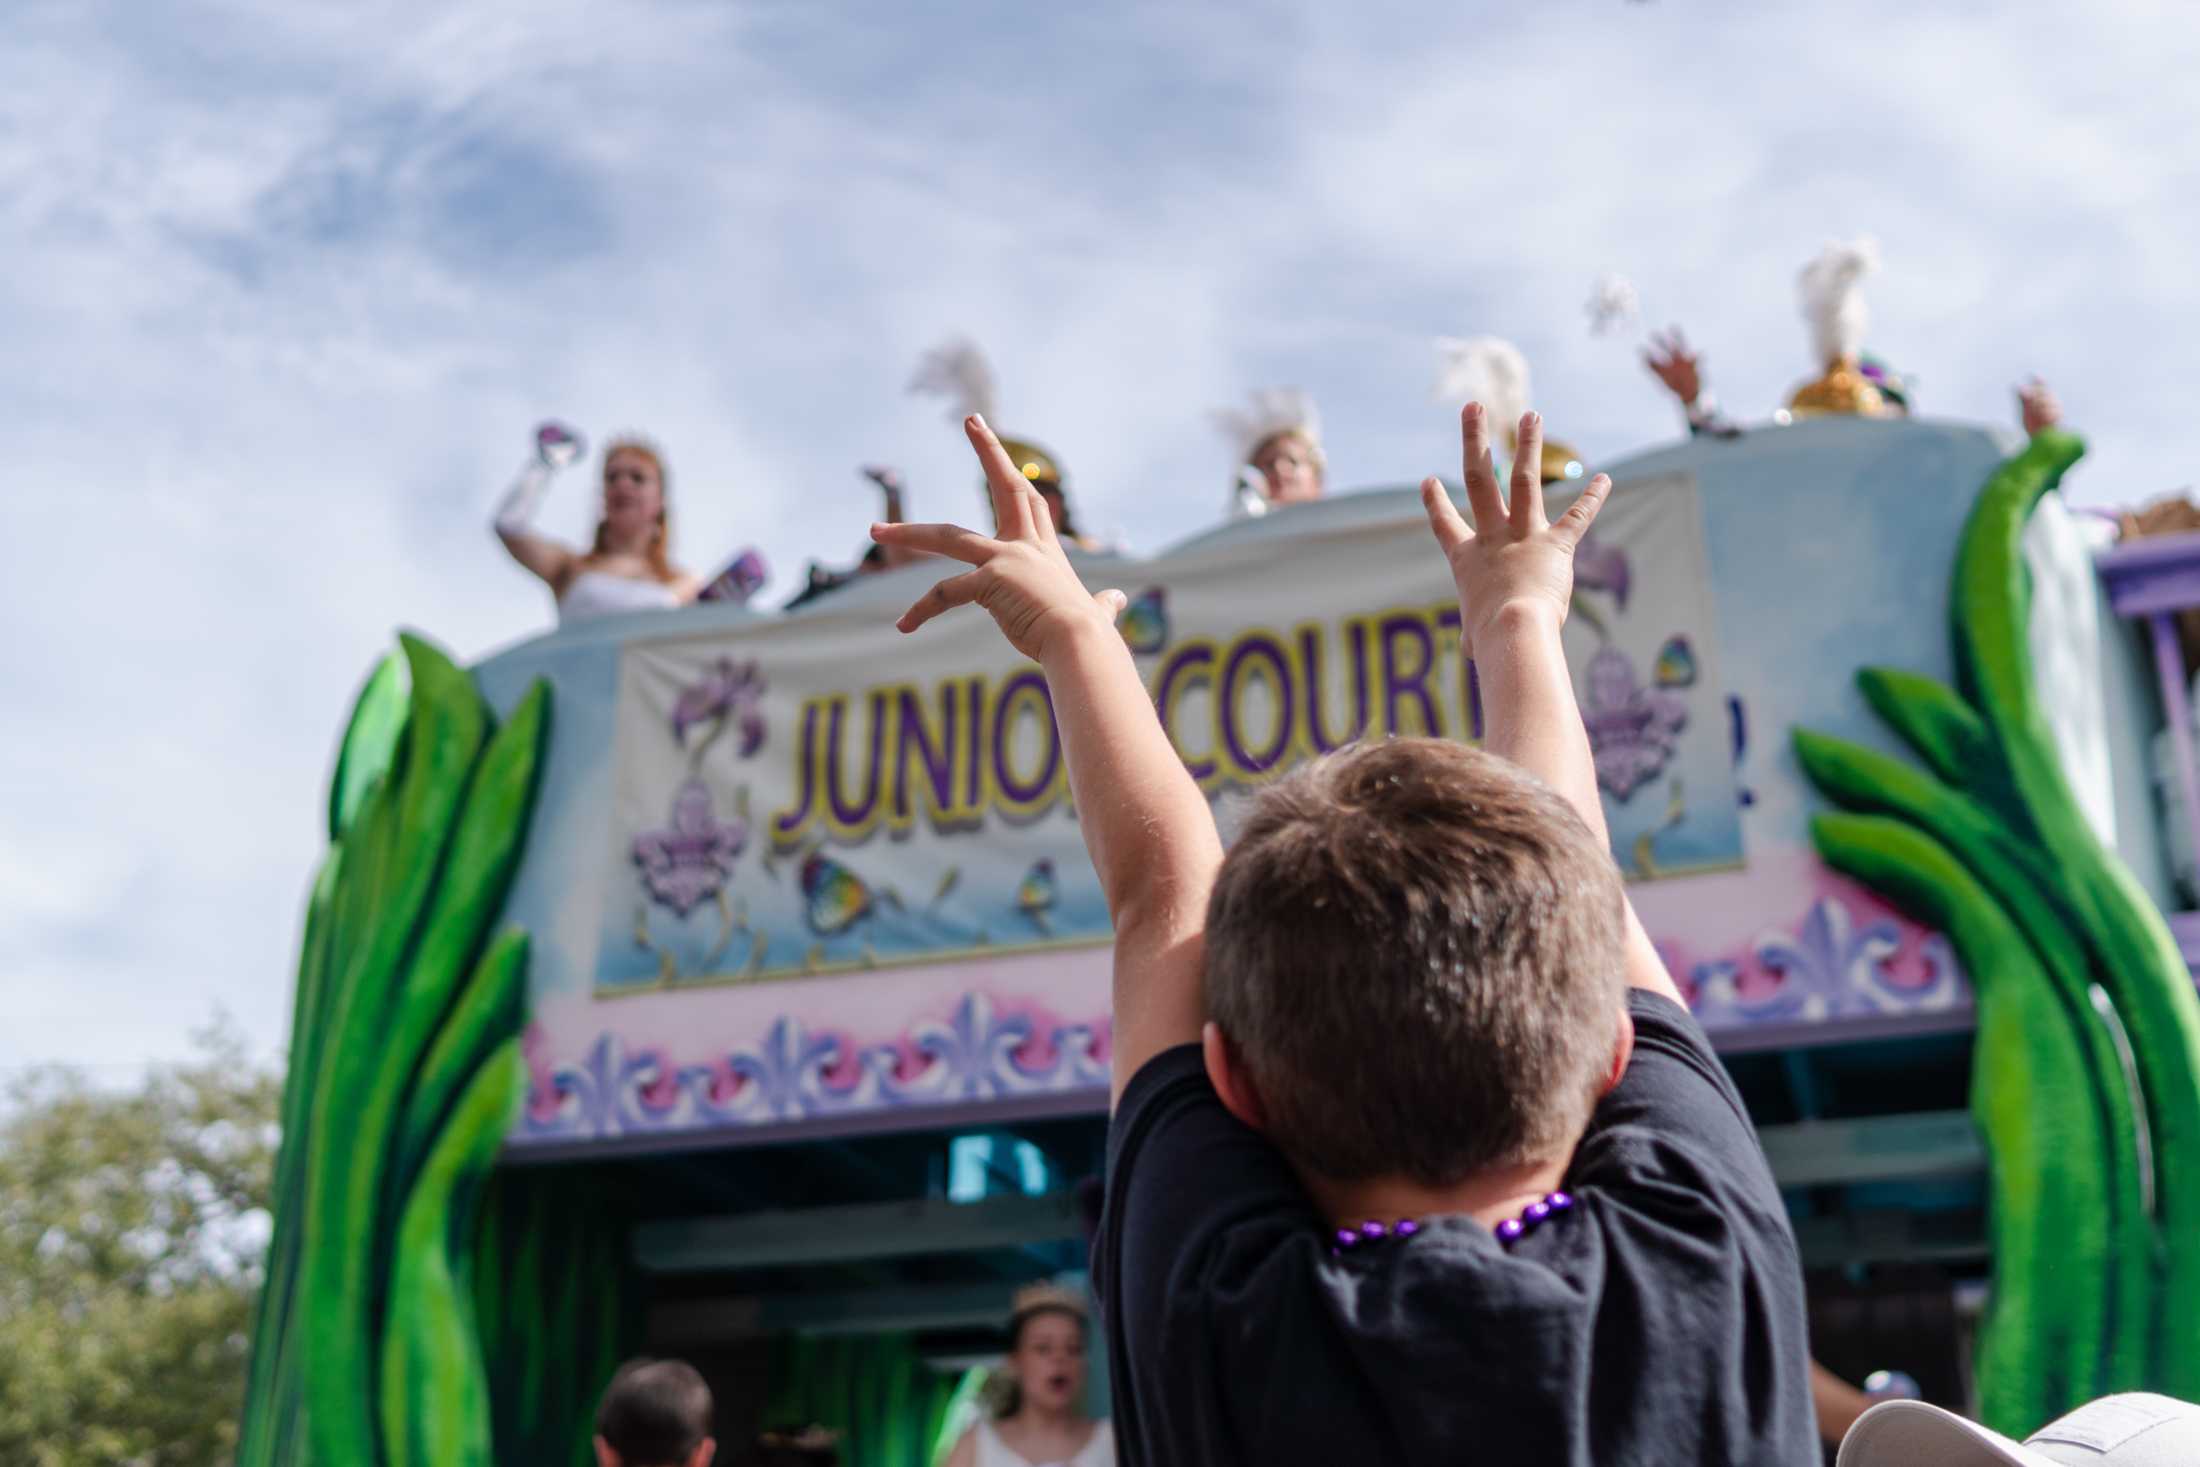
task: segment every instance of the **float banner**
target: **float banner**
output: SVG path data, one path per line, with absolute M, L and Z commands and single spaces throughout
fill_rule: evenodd
M 890 620 L 945 568 L 928 564 L 891 577 L 908 594 L 883 600 L 884 581 L 847 595 L 854 606 L 626 645 L 619 666 L 613 810 L 597 982 L 606 994 L 902 965 L 1109 941 L 1108 914 L 1081 842 L 1045 679 L 969 607 L 904 638 Z M 1098 556 L 1078 564 L 1089 585 L 1131 595 L 1121 627 L 1172 742 L 1230 830 L 1232 804 L 1265 781 L 1356 738 L 1394 734 L 1479 739 L 1480 688 L 1463 656 L 1451 577 L 1412 495 L 1386 493 L 1327 504 L 1230 527 L 1150 561 Z M 1736 735 L 1717 665 L 1714 616 L 1695 481 L 1684 475 L 1624 484 L 1581 549 L 1565 644 L 1593 746 L 1616 858 L 1633 880 L 1738 866 L 1743 858 L 1733 765 Z

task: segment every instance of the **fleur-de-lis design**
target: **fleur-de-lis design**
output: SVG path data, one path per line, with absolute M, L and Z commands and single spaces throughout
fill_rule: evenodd
M 1587 671 L 1589 687 L 1583 713 L 1600 785 L 1622 800 L 1661 771 L 1671 758 L 1688 713 L 1682 697 L 1662 689 L 1642 687 L 1632 662 L 1615 646 L 1606 643 L 1591 660 Z
M 1878 980 L 1877 969 L 1900 951 L 1900 929 L 1892 920 L 1882 919 L 1858 927 L 1844 903 L 1823 896 L 1813 904 L 1795 936 L 1774 932 L 1759 939 L 1755 953 L 1766 970 L 1780 978 L 1778 1004 L 1783 1009 L 1799 1006 L 1805 1017 L 1819 1017 L 1834 1008 L 1877 1007 L 1859 1002 Z
M 636 836 L 631 857 L 641 869 L 642 881 L 654 901 L 684 917 L 702 902 L 720 893 L 748 839 L 748 822 L 738 814 L 730 821 L 715 816 L 711 791 L 703 781 L 691 778 L 683 783 L 675 795 L 668 826 Z
M 793 1119 L 823 1111 L 851 1098 L 848 1094 L 828 1094 L 824 1080 L 825 1073 L 842 1065 L 844 1042 L 832 1034 L 810 1035 L 799 1022 L 783 1016 L 774 1023 L 763 1045 L 755 1050 L 737 1052 L 730 1061 L 733 1072 L 747 1082 L 748 1102 L 743 1108 L 752 1119 Z
M 910 1078 L 889 1080 L 886 1088 L 901 1103 L 978 1098 L 1045 1087 L 1061 1063 L 1057 1050 L 1046 1064 L 1034 1067 L 1018 1055 L 1033 1042 L 1037 1028 L 1030 1017 L 1018 1014 L 996 1015 L 985 996 L 973 994 L 962 999 L 949 1023 L 921 1025 L 912 1035 L 913 1049 L 931 1062 Z
M 984 994 L 963 996 L 948 1020 L 916 1027 L 901 1043 L 855 1048 L 843 1035 L 809 1030 L 798 1018 L 780 1016 L 756 1047 L 738 1049 L 714 1062 L 676 1065 L 661 1047 L 629 1049 L 617 1035 L 599 1035 L 580 1064 L 537 1064 L 520 1133 L 529 1140 L 571 1139 L 760 1125 L 812 1117 L 1058 1090 L 1105 1088 L 1108 1076 L 1100 1040 L 1107 1023 L 1048 1024 L 1027 1013 L 997 1013 Z

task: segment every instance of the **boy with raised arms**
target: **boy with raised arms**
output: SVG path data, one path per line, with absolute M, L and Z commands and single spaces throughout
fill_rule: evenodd
M 1509 501 L 1499 486 L 1480 407 L 1461 417 L 1469 526 L 1435 478 L 1422 485 L 1424 508 L 1459 591 L 1464 646 L 1477 665 L 1487 718 L 1484 749 L 1425 738 L 1362 742 L 1264 787 L 1227 854 L 1204 798 L 1171 748 L 1114 622 L 1124 598 L 1080 585 L 1042 503 L 977 417 L 966 424 L 995 500 L 996 536 L 945 525 L 875 526 L 878 540 L 964 562 L 902 616 L 905 633 L 955 607 L 976 603 L 1047 675 L 1083 833 L 1115 922 L 1110 1168 L 1092 1268 L 1106 1323 L 1120 1460 L 1135 1467 L 1207 1464 L 1801 1464 L 1817 1462 L 1798 1256 L 1780 1198 L 1742 1105 L 1635 916 L 1611 859 L 1589 746 L 1560 646 L 1576 548 L 1611 489 L 1601 474 L 1551 523 L 1538 479 L 1540 419 L 1521 420 Z

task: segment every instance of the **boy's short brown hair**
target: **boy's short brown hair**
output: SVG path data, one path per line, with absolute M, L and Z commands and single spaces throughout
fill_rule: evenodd
M 637 1358 L 619 1367 L 599 1404 L 596 1431 L 624 1467 L 683 1467 L 712 1431 L 713 1400 L 701 1374 L 684 1361 Z
M 1624 895 L 1616 866 L 1577 814 L 1550 788 L 1505 760 L 1448 740 L 1397 738 L 1351 746 L 1261 790 L 1223 864 L 1208 909 L 1204 984 L 1208 1010 L 1257 1087 L 1270 1139 L 1299 1165 L 1334 1181 L 1400 1174 L 1427 1185 L 1448 1185 L 1487 1167 L 1553 1158 L 1574 1145 L 1610 1069 L 1623 1006 Z

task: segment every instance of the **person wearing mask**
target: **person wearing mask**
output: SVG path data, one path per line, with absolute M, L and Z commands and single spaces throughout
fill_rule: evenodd
M 1728 438 L 1740 436 L 1743 429 L 1722 414 L 1708 385 L 1701 355 L 1690 346 L 1679 327 L 1652 337 L 1643 363 L 1680 405 L 1691 435 Z M 2028 437 L 2060 424 L 2061 406 L 2047 383 L 2036 374 L 2016 388 L 2019 426 Z M 1859 357 L 1857 371 L 1877 391 L 1885 416 L 1906 417 L 1912 413 L 1912 386 L 1898 372 L 1876 357 L 1867 354 Z
M 946 398 L 951 406 L 950 421 L 959 424 L 975 414 L 990 425 L 996 417 L 997 383 L 990 364 L 974 341 L 958 336 L 923 354 L 907 388 L 911 393 Z M 1057 457 L 1031 439 L 1002 435 L 999 440 L 1017 469 L 1038 492 L 1048 510 L 1056 533 L 1067 549 L 1091 553 L 1102 552 L 1107 548 L 1078 524 L 1069 498 L 1066 473 Z
M 624 612 L 670 609 L 693 602 L 701 588 L 697 579 L 671 563 L 666 465 L 661 450 L 640 437 L 626 436 L 612 440 L 604 455 L 601 515 L 587 550 L 577 550 L 542 533 L 534 523 L 554 472 L 581 456 L 582 440 L 572 430 L 551 422 L 537 430 L 535 453 L 500 503 L 494 518 L 495 533 L 513 558 L 547 585 L 556 601 L 561 623 Z
M 1011 1314 L 1008 1358 L 991 1383 L 995 1396 L 991 1415 L 967 1432 L 948 1456 L 945 1467 L 1113 1467 L 1115 1456 L 1110 1426 L 1084 1414 L 1088 1315 L 1079 1296 L 1052 1285 L 1037 1285 L 1018 1292 Z

